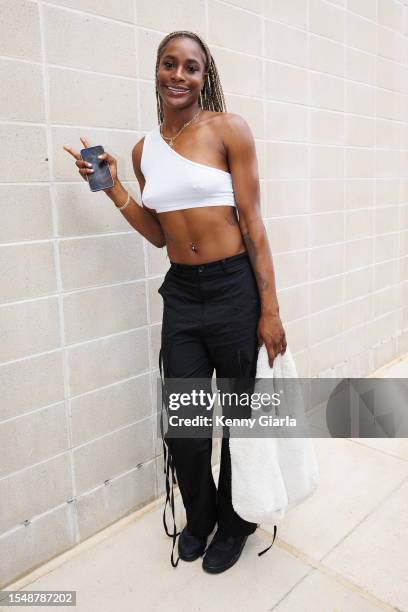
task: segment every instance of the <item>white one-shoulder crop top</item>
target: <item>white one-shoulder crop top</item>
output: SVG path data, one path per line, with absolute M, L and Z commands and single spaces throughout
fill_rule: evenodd
M 142 197 L 143 204 L 159 213 L 197 207 L 207 206 L 236 205 L 231 176 L 229 172 L 190 160 L 181 155 L 166 143 L 160 133 L 160 128 L 158 124 L 154 129 L 145 135 L 140 166 L 145 182 Z

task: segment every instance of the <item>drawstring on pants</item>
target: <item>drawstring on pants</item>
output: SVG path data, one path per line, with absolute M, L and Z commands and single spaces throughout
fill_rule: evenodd
M 272 546 L 275 540 L 276 535 L 277 531 L 277 527 L 278 526 L 274 525 L 274 534 L 272 542 L 267 548 L 262 551 L 258 553 L 258 556 L 260 556 L 268 551 Z
M 163 359 L 162 348 L 160 348 L 159 357 L 159 361 L 162 395 L 162 403 L 160 417 L 160 427 L 163 446 L 164 472 L 166 476 L 166 497 L 163 515 L 163 523 L 166 535 L 173 539 L 173 543 L 171 555 L 171 563 L 173 567 L 177 567 L 180 557 L 174 560 L 174 550 L 177 537 L 182 532 L 178 532 L 175 519 L 174 491 L 175 477 L 175 468 L 174 461 L 169 449 L 167 447 L 164 439 L 163 418 L 163 408 L 164 406 L 168 415 L 167 404 L 167 393 L 163 379 Z M 169 532 L 166 520 L 166 511 L 168 502 L 171 509 L 173 521 L 173 533 Z M 278 526 L 274 525 L 274 534 L 272 542 L 269 546 L 257 555 L 260 556 L 267 552 L 273 546 L 276 536 Z M 171 484 L 170 481 L 170 471 L 171 473 Z M 202 553 L 205 554 L 206 550 Z
M 166 447 L 163 430 L 163 406 L 166 406 L 166 412 L 168 415 L 167 406 L 167 396 L 163 378 L 163 368 L 162 363 L 163 359 L 162 350 L 160 347 L 159 358 L 159 362 L 162 393 L 162 402 L 160 418 L 160 426 L 163 445 L 164 471 L 166 475 L 166 499 L 163 514 L 163 523 L 166 535 L 173 538 L 173 544 L 171 556 L 171 563 L 173 567 L 177 567 L 180 558 L 178 556 L 177 561 L 174 561 L 174 550 L 176 539 L 180 532 L 177 532 L 177 528 L 175 518 L 174 495 L 174 490 L 175 476 L 174 472 L 175 468 L 173 458 L 170 452 Z M 167 503 L 169 503 L 171 508 L 173 520 L 173 533 L 169 532 L 166 521 L 166 513 Z M 170 487 L 170 470 L 171 472 L 171 490 Z

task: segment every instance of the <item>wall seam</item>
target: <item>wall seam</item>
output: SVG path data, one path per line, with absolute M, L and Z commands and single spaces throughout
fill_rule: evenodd
M 71 473 L 71 488 L 73 500 L 76 496 L 76 490 L 75 467 L 73 455 L 72 440 L 71 406 L 70 393 L 70 374 L 68 352 L 65 346 L 65 325 L 63 305 L 63 289 L 59 245 L 57 241 L 53 240 L 55 269 L 56 273 L 60 335 L 60 346 L 62 359 L 64 388 L 65 416 L 67 429 L 68 445 Z M 42 0 L 38 0 L 38 4 L 40 28 L 42 64 L 44 95 L 45 113 L 46 135 L 49 165 L 48 167 L 49 185 L 53 225 L 53 237 L 58 237 L 58 206 L 55 185 L 51 120 L 50 89 L 47 56 L 44 9 Z M 74 544 L 79 542 L 79 529 L 76 505 L 74 503 L 68 515 L 70 522 L 71 537 Z M 68 504 L 72 500 L 67 500 Z

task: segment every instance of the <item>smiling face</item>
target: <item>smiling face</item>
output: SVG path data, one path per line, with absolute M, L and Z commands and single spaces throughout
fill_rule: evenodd
M 205 58 L 204 53 L 198 43 L 194 40 L 188 37 L 179 37 L 169 41 L 162 53 L 158 67 L 157 78 L 157 88 L 163 102 L 167 105 L 175 106 L 179 108 L 189 106 L 198 100 L 201 91 L 204 85 L 206 75 L 205 71 Z

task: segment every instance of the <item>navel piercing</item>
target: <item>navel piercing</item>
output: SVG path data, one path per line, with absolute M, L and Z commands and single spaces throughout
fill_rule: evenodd
M 195 252 L 197 251 L 197 247 L 194 243 L 190 243 L 191 245 L 191 249 Z

